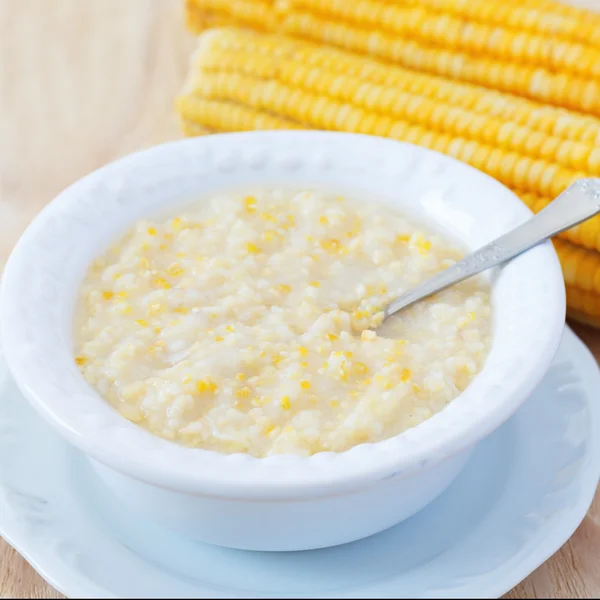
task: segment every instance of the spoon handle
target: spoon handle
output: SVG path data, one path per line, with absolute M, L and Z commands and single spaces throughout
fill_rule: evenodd
M 390 303 L 384 313 L 386 318 L 413 303 L 474 275 L 505 262 L 547 239 L 584 221 L 600 212 L 600 178 L 590 178 L 578 180 L 570 186 L 540 212 L 519 226 L 484 246 Z

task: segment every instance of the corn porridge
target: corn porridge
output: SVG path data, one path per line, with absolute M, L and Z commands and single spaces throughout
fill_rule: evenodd
M 357 444 L 385 439 L 416 425 L 442 409 L 466 387 L 483 365 L 490 343 L 491 329 L 489 289 L 483 279 L 470 279 L 408 309 L 375 332 L 386 303 L 457 260 L 463 253 L 438 235 L 428 232 L 390 207 L 312 191 L 267 190 L 251 194 L 219 194 L 171 218 L 140 221 L 91 265 L 80 291 L 75 329 L 76 361 L 86 380 L 126 418 L 169 440 L 225 453 L 242 452 L 261 457 L 278 453 L 311 454 L 322 451 L 344 451 Z

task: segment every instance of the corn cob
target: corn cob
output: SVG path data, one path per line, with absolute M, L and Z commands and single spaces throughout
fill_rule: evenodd
M 423 74 L 378 62 L 331 48 L 278 36 L 257 36 L 250 32 L 222 29 L 215 36 L 206 35 L 203 44 L 211 45 L 210 52 L 198 53 L 197 67 L 209 68 L 213 65 L 220 66 L 221 70 L 236 70 L 265 77 L 272 77 L 284 68 L 273 60 L 290 61 L 285 65 L 294 72 L 297 68 L 292 62 L 303 67 L 312 66 L 330 71 L 332 75 L 349 75 L 357 77 L 366 82 L 392 87 L 396 90 L 422 95 L 432 99 L 445 101 L 454 106 L 471 110 L 476 113 L 492 116 L 554 136 L 566 139 L 600 144 L 600 119 L 583 115 L 470 84 L 455 82 L 438 76 Z
M 356 76 L 336 75 L 334 86 L 324 70 L 277 58 L 256 60 L 250 55 L 219 53 L 211 57 L 200 58 L 197 64 L 204 73 L 204 87 L 212 74 L 226 72 L 233 78 L 236 72 L 270 82 L 275 75 L 279 82 L 292 88 L 304 90 L 318 96 L 326 95 L 333 100 L 356 105 L 364 109 L 416 124 L 432 130 L 481 141 L 485 144 L 502 147 L 526 155 L 534 155 L 567 168 L 585 171 L 594 174 L 600 174 L 600 149 L 596 149 L 593 144 L 570 141 L 544 134 L 516 124 L 459 107 L 448 102 L 430 99 L 420 95 L 402 91 L 394 87 L 371 84 Z M 247 78 L 242 77 L 240 85 L 253 85 Z
M 600 296 L 592 293 L 583 291 L 577 288 L 570 286 L 566 286 L 567 312 L 567 316 L 571 319 L 600 329 Z
M 600 294 L 600 253 L 576 246 L 566 241 L 555 239 L 553 242 L 560 261 L 566 284 L 587 292 L 592 292 L 595 294 Z
M 471 21 L 501 26 L 547 35 L 594 45 L 600 43 L 600 17 L 577 7 L 562 5 L 556 2 L 504 2 L 485 0 L 404 0 L 401 5 L 418 5 L 440 13 L 445 13 L 465 18 Z
M 463 80 L 557 105 L 600 115 L 600 83 L 588 78 L 565 73 L 556 74 L 548 70 L 534 66 L 470 55 L 466 53 L 430 46 L 411 40 L 405 40 L 383 32 L 361 29 L 353 25 L 309 13 L 291 12 L 285 15 L 280 29 L 287 34 L 319 42 L 324 42 L 354 51 L 391 61 L 412 69 L 433 73 L 454 79 Z
M 436 14 L 445 14 L 466 19 L 471 22 L 497 26 L 523 31 L 596 46 L 600 41 L 600 16 L 583 9 L 550 1 L 543 2 L 518 0 L 520 2 L 480 0 L 404 0 L 399 3 L 395 0 L 382 0 L 396 6 L 407 7 L 422 7 Z M 284 14 L 290 7 L 290 3 L 284 0 L 264 0 L 257 2 L 250 0 L 186 0 L 187 12 L 195 17 L 188 21 L 188 27 L 198 34 L 206 28 L 204 15 L 212 14 L 215 19 L 220 14 L 220 24 L 252 26 L 266 30 L 262 16 L 266 14 L 269 26 L 274 27 L 277 14 Z
M 600 328 L 600 253 L 576 246 L 566 241 L 554 239 L 553 243 L 560 261 L 566 285 L 567 313 L 570 318 Z
M 595 47 L 532 33 L 470 21 L 448 14 L 442 14 L 431 11 L 421 5 L 391 4 L 377 0 L 356 0 L 352 2 L 345 0 L 290 0 L 291 8 L 317 15 L 322 14 L 329 18 L 342 21 L 350 26 L 399 36 L 404 39 L 413 39 L 424 44 L 497 58 L 503 61 L 516 61 L 549 70 L 560 70 L 586 77 L 600 75 L 600 51 Z

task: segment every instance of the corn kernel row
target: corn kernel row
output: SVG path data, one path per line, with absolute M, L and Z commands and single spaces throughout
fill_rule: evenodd
M 537 33 L 590 44 L 600 44 L 600 17 L 579 8 L 551 1 L 539 2 L 521 1 L 495 2 L 488 0 L 404 0 L 403 4 L 423 6 L 434 11 L 458 16 L 475 22 L 501 26 Z

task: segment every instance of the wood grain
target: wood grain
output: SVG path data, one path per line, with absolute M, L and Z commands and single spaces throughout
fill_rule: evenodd
M 173 99 L 183 80 L 193 43 L 183 26 L 182 0 L 0 0 L 0 269 L 21 233 L 35 214 L 58 192 L 75 180 L 118 156 L 180 136 L 173 110 Z M 562 549 L 506 597 L 512 598 L 584 598 L 600 596 L 600 492 L 586 520 Z M 56 598 L 61 596 L 41 579 L 16 552 L 0 539 L 0 598 Z M 576 331 L 600 359 L 600 333 L 577 325 Z M 580 0 L 576 2 L 600 10 L 600 0 Z

